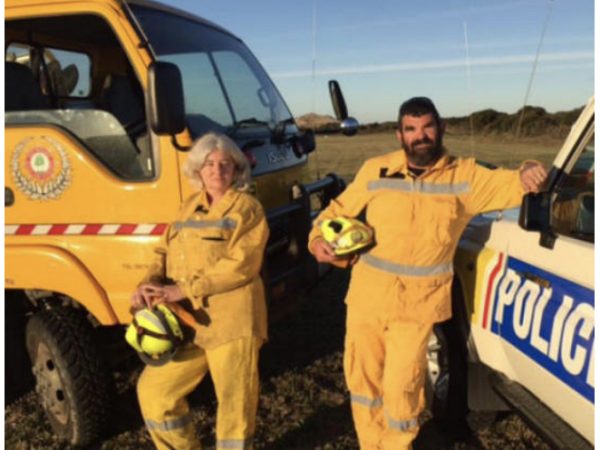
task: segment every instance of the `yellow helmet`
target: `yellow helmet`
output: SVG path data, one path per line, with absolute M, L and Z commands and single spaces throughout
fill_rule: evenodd
M 333 247 L 335 254 L 340 256 L 349 254 L 357 251 L 373 243 L 373 231 L 370 227 L 358 220 L 350 218 L 340 217 L 328 220 L 323 220 L 320 225 L 321 232 L 325 240 Z
M 178 318 L 165 304 L 161 304 L 151 309 L 145 308 L 138 311 L 134 314 L 133 321 L 128 327 L 125 336 L 126 341 L 135 349 L 142 360 L 146 363 L 151 365 L 160 366 L 171 360 L 174 355 L 184 340 L 184 334 Z

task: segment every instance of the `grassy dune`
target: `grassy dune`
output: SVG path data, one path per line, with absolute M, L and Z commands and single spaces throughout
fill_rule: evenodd
M 317 136 L 317 151 L 310 156 L 309 169 L 311 176 L 316 176 L 318 171 L 321 177 L 330 172 L 334 172 L 350 181 L 364 160 L 400 148 L 393 133 L 386 133 L 360 134 L 353 137 L 348 137 L 338 134 Z M 492 163 L 496 165 L 515 169 L 525 159 L 536 159 L 543 162 L 548 169 L 563 141 L 556 139 L 524 138 L 517 140 L 513 138 L 483 137 L 475 136 L 472 140 L 469 136 L 446 134 L 444 142 L 450 153 L 459 156 L 468 157 L 473 156 L 480 160 Z

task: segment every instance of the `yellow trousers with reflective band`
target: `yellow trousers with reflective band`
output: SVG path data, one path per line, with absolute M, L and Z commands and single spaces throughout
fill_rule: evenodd
M 209 350 L 192 345 L 182 348 L 173 360 L 161 367 L 147 366 L 142 373 L 137 385 L 138 397 L 145 424 L 157 449 L 184 450 L 201 448 L 190 413 L 186 396 L 194 390 L 206 374 L 210 370 L 218 401 L 216 435 L 216 449 L 251 449 L 254 432 L 259 390 L 258 365 L 258 356 L 263 340 L 255 337 L 234 340 Z
M 425 406 L 425 397 L 424 388 L 426 372 L 426 355 L 428 340 L 433 325 L 406 321 L 385 322 L 372 315 L 358 314 L 349 306 L 348 313 L 344 360 L 344 370 L 347 384 L 350 391 L 353 418 L 361 449 L 366 450 L 384 449 L 389 450 L 408 450 L 419 431 L 418 416 Z

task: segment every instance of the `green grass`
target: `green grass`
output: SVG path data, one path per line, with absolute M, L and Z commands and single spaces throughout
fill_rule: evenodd
M 333 172 L 343 177 L 348 181 L 352 180 L 357 170 L 366 159 L 399 149 L 400 146 L 392 132 L 361 134 L 351 137 L 347 137 L 339 134 L 317 135 L 317 149 L 310 157 L 308 169 L 311 177 L 322 177 L 328 173 Z M 548 170 L 563 141 L 556 139 L 524 138 L 517 140 L 511 137 L 475 137 L 447 134 L 444 140 L 444 144 L 452 155 L 467 157 L 474 157 L 480 160 L 504 167 L 515 168 L 525 159 L 535 159 L 541 161 Z

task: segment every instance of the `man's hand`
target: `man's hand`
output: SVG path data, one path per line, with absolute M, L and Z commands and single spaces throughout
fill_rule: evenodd
M 334 252 L 334 248 L 323 239 L 323 238 L 319 237 L 310 243 L 312 251 L 317 261 L 321 263 L 332 263 L 337 257 Z
M 528 193 L 530 192 L 537 193 L 546 181 L 547 173 L 541 163 L 535 162 L 525 162 L 520 170 L 520 178 L 523 189 Z
M 328 263 L 341 268 L 347 268 L 353 265 L 358 261 L 359 257 L 357 254 L 341 257 L 336 255 L 333 248 L 324 239 L 319 237 L 312 241 L 310 245 L 313 253 L 317 261 L 321 263 Z

